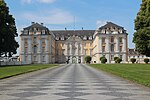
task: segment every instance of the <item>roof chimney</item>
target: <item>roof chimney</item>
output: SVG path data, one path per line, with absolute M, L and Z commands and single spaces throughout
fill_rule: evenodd
M 42 27 L 44 24 L 45 23 L 41 23 Z
M 36 23 L 34 22 L 31 23 L 32 25 Z
M 83 26 L 82 29 L 83 31 Z

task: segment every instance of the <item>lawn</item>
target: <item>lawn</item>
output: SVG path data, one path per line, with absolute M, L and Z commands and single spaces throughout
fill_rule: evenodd
M 39 70 L 52 67 L 57 66 L 56 64 L 37 64 L 35 65 L 18 66 L 12 66 L 4 67 L 0 67 L 0 79 L 2 79 L 14 76 L 26 73 Z
M 111 73 L 124 78 L 140 84 L 150 87 L 150 65 L 148 64 L 92 64 L 89 66 L 91 66 L 98 69 Z

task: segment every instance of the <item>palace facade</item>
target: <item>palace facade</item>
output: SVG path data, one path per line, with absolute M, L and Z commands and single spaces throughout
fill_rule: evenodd
M 125 29 L 122 27 L 111 22 L 107 22 L 107 24 L 103 26 L 96 30 L 83 30 L 85 29 L 79 30 L 66 30 L 68 29 L 62 30 L 50 30 L 41 23 L 42 24 L 32 22 L 32 25 L 23 29 L 20 36 L 21 38 L 21 46 L 20 55 L 21 61 L 31 63 L 67 63 L 65 62 L 72 63 L 84 63 L 84 60 L 85 56 L 91 56 L 92 58 L 92 63 L 100 63 L 100 57 L 105 56 L 108 62 L 106 63 L 114 63 L 114 57 L 120 57 L 123 61 L 124 63 L 128 61 L 128 34 L 127 34 Z

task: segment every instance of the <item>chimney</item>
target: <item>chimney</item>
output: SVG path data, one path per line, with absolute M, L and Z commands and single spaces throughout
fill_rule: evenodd
M 31 23 L 32 25 L 36 23 L 34 22 Z
M 41 23 L 42 27 L 44 24 L 45 23 Z
M 83 31 L 83 26 L 82 29 Z

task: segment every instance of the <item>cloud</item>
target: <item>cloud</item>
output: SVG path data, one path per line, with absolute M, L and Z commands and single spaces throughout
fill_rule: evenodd
M 66 24 L 74 22 L 73 21 L 73 16 L 68 12 L 64 11 L 60 9 L 52 9 L 54 10 L 46 11 L 40 11 L 42 12 L 39 11 L 38 13 L 32 12 L 30 12 L 22 14 L 23 16 L 22 17 L 29 21 L 40 22 L 42 22 L 46 24 Z
M 29 3 L 29 5 L 32 1 L 33 2 L 46 3 L 52 3 L 56 1 L 57 0 L 20 0 L 24 3 Z
M 57 0 L 38 0 L 39 2 L 44 3 L 52 3 L 56 1 Z
M 22 0 L 23 3 L 31 3 L 32 0 Z

